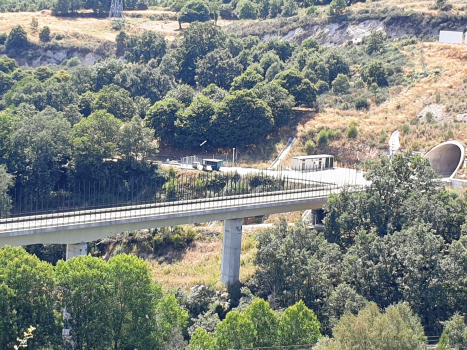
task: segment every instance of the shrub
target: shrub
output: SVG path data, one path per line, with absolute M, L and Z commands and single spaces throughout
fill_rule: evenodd
M 354 121 L 352 122 L 351 122 L 349 127 L 347 131 L 347 138 L 356 138 L 358 133 L 357 127 L 357 123 Z
M 433 112 L 427 112 L 425 116 L 426 120 L 428 123 L 432 123 L 434 119 L 434 117 L 432 113 Z
M 317 88 L 317 93 L 320 94 L 327 92 L 329 89 L 329 85 L 325 81 L 319 80 L 315 85 L 316 90 Z
M 308 156 L 309 155 L 315 154 L 314 153 L 316 149 L 316 146 L 314 142 L 312 140 L 308 140 L 305 144 L 305 150 Z
M 113 21 L 111 25 L 111 29 L 116 31 L 120 31 L 124 29 L 125 25 L 123 21 Z M 58 35 L 57 33 L 56 38 L 57 40 L 61 40 L 62 39 L 57 39 Z
M 0 45 L 4 45 L 7 39 L 7 34 L 5 33 L 0 33 Z
M 344 94 L 348 92 L 350 88 L 349 78 L 345 75 L 339 73 L 332 83 L 332 88 L 334 93 L 339 94 Z
M 380 136 L 379 139 L 379 143 L 385 143 L 387 139 L 388 135 L 386 131 L 383 131 Z
M 50 28 L 48 26 L 44 26 L 41 30 L 39 34 L 39 37 L 42 42 L 49 42 L 50 40 Z
M 282 13 L 281 11 L 282 17 L 289 17 L 294 16 L 298 14 L 298 8 L 297 3 L 293 0 L 286 0 L 283 6 L 282 7 Z
M 317 8 L 317 7 L 313 5 L 309 7 L 306 12 L 307 15 L 312 15 L 316 14 L 318 9 Z
M 243 19 L 256 19 L 257 17 L 257 10 L 255 5 L 253 2 L 246 0 L 240 0 L 237 5 L 236 7 L 236 11 L 238 18 Z
M 419 118 L 414 118 L 410 121 L 410 125 L 418 125 L 420 121 Z
M 404 134 L 408 134 L 410 131 L 410 126 L 408 124 L 404 123 L 402 127 L 402 133 Z
M 326 129 L 322 129 L 318 134 L 318 144 L 321 145 L 327 145 L 328 141 L 328 133 Z
M 238 19 L 238 18 L 234 12 L 234 9 L 231 4 L 221 4 L 219 7 L 219 14 L 222 19 L 231 20 L 233 20 Z
M 357 98 L 355 102 L 355 108 L 358 110 L 369 109 L 370 105 L 369 101 L 365 98 Z
M 69 59 L 67 63 L 67 67 L 74 67 L 82 64 L 78 57 L 73 57 Z
M 387 70 L 383 64 L 383 62 L 375 61 L 362 68 L 360 73 L 364 82 L 370 87 L 374 82 L 379 86 L 387 86 L 388 84 L 387 78 L 388 74 Z
M 18 50 L 19 49 L 23 49 L 27 47 L 28 45 L 27 33 L 26 32 L 20 25 L 16 25 L 18 26 L 13 27 L 9 34 L 5 43 L 6 50 L 8 51 L 12 49 Z
M 181 23 L 186 22 L 191 23 L 196 21 L 203 22 L 210 20 L 210 12 L 209 8 L 204 1 L 200 0 L 191 0 L 183 7 L 178 15 L 178 19 L 181 29 Z
M 343 14 L 346 10 L 347 8 L 347 2 L 344 0 L 332 0 L 330 4 L 329 10 L 329 14 L 332 16 L 335 15 L 339 15 Z

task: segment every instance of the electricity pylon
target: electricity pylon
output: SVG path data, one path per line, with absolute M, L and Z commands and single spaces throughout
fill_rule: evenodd
M 109 15 L 109 19 L 113 19 L 113 21 L 122 22 L 124 22 L 123 9 L 123 0 L 112 0 L 111 3 L 110 11 Z

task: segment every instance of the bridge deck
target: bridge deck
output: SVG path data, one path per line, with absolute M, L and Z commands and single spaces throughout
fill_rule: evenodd
M 214 198 L 150 204 L 51 214 L 0 219 L 0 247 L 7 244 L 16 245 L 34 244 L 39 242 L 44 244 L 61 243 L 76 243 L 98 239 L 121 232 L 146 228 L 160 227 L 227 219 L 238 218 L 292 211 L 321 208 L 327 200 L 328 194 L 339 192 L 339 185 L 323 185 L 318 187 L 254 194 L 249 194 Z

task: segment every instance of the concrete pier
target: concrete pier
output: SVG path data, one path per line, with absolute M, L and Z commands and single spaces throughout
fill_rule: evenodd
M 83 255 L 87 255 L 87 243 L 79 243 L 77 244 L 67 244 L 66 249 L 66 261 L 67 261 L 76 256 Z
M 240 256 L 241 252 L 242 232 L 242 219 L 229 219 L 224 221 L 223 247 L 222 252 L 221 275 L 221 281 L 226 285 L 232 285 L 239 282 Z

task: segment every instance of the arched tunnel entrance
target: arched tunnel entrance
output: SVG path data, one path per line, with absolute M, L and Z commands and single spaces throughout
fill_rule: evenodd
M 428 152 L 425 156 L 429 161 L 431 166 L 438 174 L 444 178 L 451 178 L 455 176 L 457 172 L 461 167 L 464 160 L 465 153 L 465 149 L 463 145 L 457 141 L 447 141 L 435 147 Z

